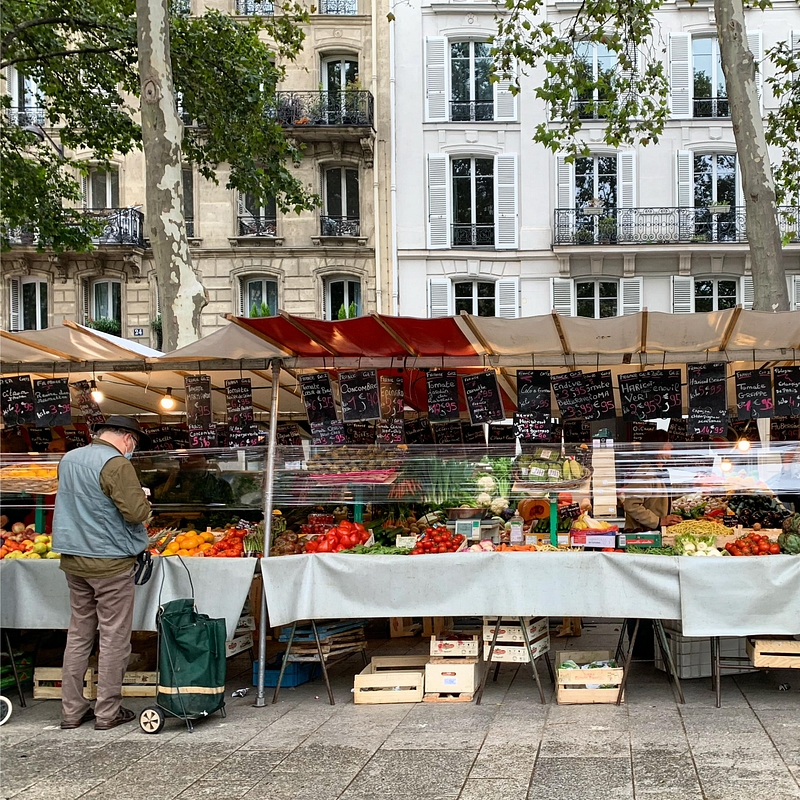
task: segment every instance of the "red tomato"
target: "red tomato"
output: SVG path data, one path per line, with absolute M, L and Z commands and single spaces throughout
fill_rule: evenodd
M 734 556 L 742 556 L 743 554 L 741 548 L 740 548 L 735 545 L 733 545 L 730 551 L 731 555 Z
M 318 551 L 318 545 L 313 541 L 308 541 L 306 544 L 305 549 L 307 553 L 314 553 Z
M 439 553 L 446 553 L 448 549 L 446 545 L 442 544 L 441 543 L 437 549 L 438 554 Z
M 329 542 L 326 538 L 322 538 L 324 539 L 320 540 L 317 546 L 317 552 L 324 553 L 330 552 L 331 547 Z
M 769 553 L 772 554 L 780 554 L 780 547 L 777 543 L 773 543 L 769 545 Z
M 361 523 L 356 522 L 355 524 L 354 522 L 354 528 L 359 531 L 363 531 L 366 530 L 365 526 Z
M 342 520 L 339 524 L 339 528 L 345 531 L 350 531 L 354 526 L 350 521 L 346 520 Z

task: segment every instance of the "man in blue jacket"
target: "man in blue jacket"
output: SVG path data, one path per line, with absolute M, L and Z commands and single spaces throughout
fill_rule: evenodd
M 122 706 L 121 688 L 131 650 L 130 644 L 135 590 L 133 574 L 137 556 L 147 548 L 148 540 L 144 524 L 152 511 L 129 458 L 144 437 L 137 420 L 115 414 L 99 427 L 91 444 L 66 453 L 59 464 L 59 482 L 53 521 L 53 548 L 62 554 L 60 567 L 65 572 L 70 594 L 71 615 L 62 671 L 62 729 L 73 729 L 95 718 L 95 730 L 108 730 L 133 720 L 136 715 Z M 94 711 L 83 695 L 84 677 L 99 626 L 98 687 Z

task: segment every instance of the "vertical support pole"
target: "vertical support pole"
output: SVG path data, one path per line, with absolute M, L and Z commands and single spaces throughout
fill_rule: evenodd
M 274 491 L 274 481 L 280 385 L 281 363 L 280 359 L 272 359 L 272 392 L 270 410 L 270 419 L 264 492 L 264 558 L 268 557 L 271 544 L 272 528 L 272 518 Z M 259 666 L 255 707 L 266 707 L 266 702 L 264 688 L 264 673 L 266 658 L 267 605 L 266 594 L 266 582 L 262 580 L 262 588 L 261 613 L 259 623 Z
M 46 531 L 46 517 L 45 496 L 40 494 L 36 497 L 35 518 L 35 532 L 38 534 L 44 534 Z
M 359 523 L 363 523 L 363 513 L 364 507 L 363 488 L 359 487 L 354 487 L 354 510 L 353 514 L 354 522 Z
M 550 512 L 549 516 L 550 530 L 550 544 L 556 548 L 558 545 L 558 534 L 557 530 L 558 524 L 558 510 L 557 501 L 558 497 L 557 493 L 551 493 L 548 495 L 550 502 Z

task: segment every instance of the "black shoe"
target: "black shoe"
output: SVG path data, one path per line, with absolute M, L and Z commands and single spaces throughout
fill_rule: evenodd
M 121 707 L 118 713 L 112 720 L 105 722 L 97 721 L 95 724 L 95 730 L 109 730 L 126 723 L 133 721 L 136 716 L 132 710 Z
M 92 720 L 95 719 L 95 713 L 90 707 L 79 720 L 73 721 L 63 720 L 60 725 L 61 729 L 67 730 L 80 728 L 79 727 L 83 724 Z

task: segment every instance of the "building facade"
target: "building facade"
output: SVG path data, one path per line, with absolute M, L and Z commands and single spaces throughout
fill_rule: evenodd
M 184 207 L 193 265 L 207 292 L 208 303 L 201 318 L 204 336 L 225 323 L 224 315 L 276 314 L 279 310 L 321 318 L 388 310 L 390 296 L 385 288 L 389 282 L 388 83 L 375 69 L 376 53 L 388 46 L 387 25 L 378 26 L 378 0 L 322 0 L 307 26 L 303 50 L 287 72 L 277 98 L 276 111 L 287 133 L 306 147 L 296 176 L 322 198 L 321 207 L 299 215 L 279 213 L 274 202 L 260 208 L 251 197 L 226 189 L 227 176 L 224 164 L 218 171 L 219 185 L 207 181 L 188 165 L 184 170 Z M 86 212 L 100 216 L 107 226 L 90 253 L 59 255 L 37 253 L 33 234 L 20 233 L 12 250 L 2 257 L 2 328 L 25 331 L 59 324 L 63 318 L 82 322 L 104 320 L 103 328 L 144 344 L 158 345 L 159 300 L 152 259 L 147 239 L 143 154 L 136 152 L 117 160 L 111 174 L 92 170 L 83 185 Z M 12 70 L 6 76 L 6 90 L 11 94 L 12 120 L 22 125 L 45 124 L 44 116 L 37 106 L 36 87 Z M 193 14 L 213 6 L 243 18 L 274 13 L 270 0 L 235 0 L 235 4 L 196 1 Z M 91 151 L 75 155 L 91 163 Z
M 597 318 L 648 310 L 686 313 L 753 304 L 744 206 L 730 115 L 719 59 L 713 6 L 708 3 L 667 2 L 657 15 L 671 87 L 669 122 L 657 145 L 612 149 L 602 141 L 602 122 L 596 118 L 601 97 L 575 97 L 585 121 L 583 137 L 592 154 L 571 164 L 532 141 L 537 124 L 548 123 L 547 110 L 533 91 L 547 76 L 542 67 L 522 77 L 518 96 L 508 93 L 508 84 L 489 82 L 492 63 L 487 42 L 496 30 L 494 3 L 458 0 L 425 0 L 416 6 L 396 4 L 395 41 L 397 88 L 393 112 L 397 162 L 403 165 L 396 174 L 397 264 L 394 303 L 400 315 L 441 316 L 462 312 L 505 317 L 558 313 Z M 778 0 L 768 12 L 747 11 L 749 43 L 758 61 L 769 47 L 788 37 L 800 47 L 800 11 L 794 3 Z M 790 242 L 784 251 L 792 307 L 800 310 L 800 236 L 796 209 L 781 209 L 780 222 Z M 576 54 L 593 73 L 614 68 L 614 56 L 601 45 L 588 44 Z M 579 3 L 548 1 L 545 12 L 557 31 L 576 13 Z M 764 114 L 778 105 L 761 75 L 760 88 Z

